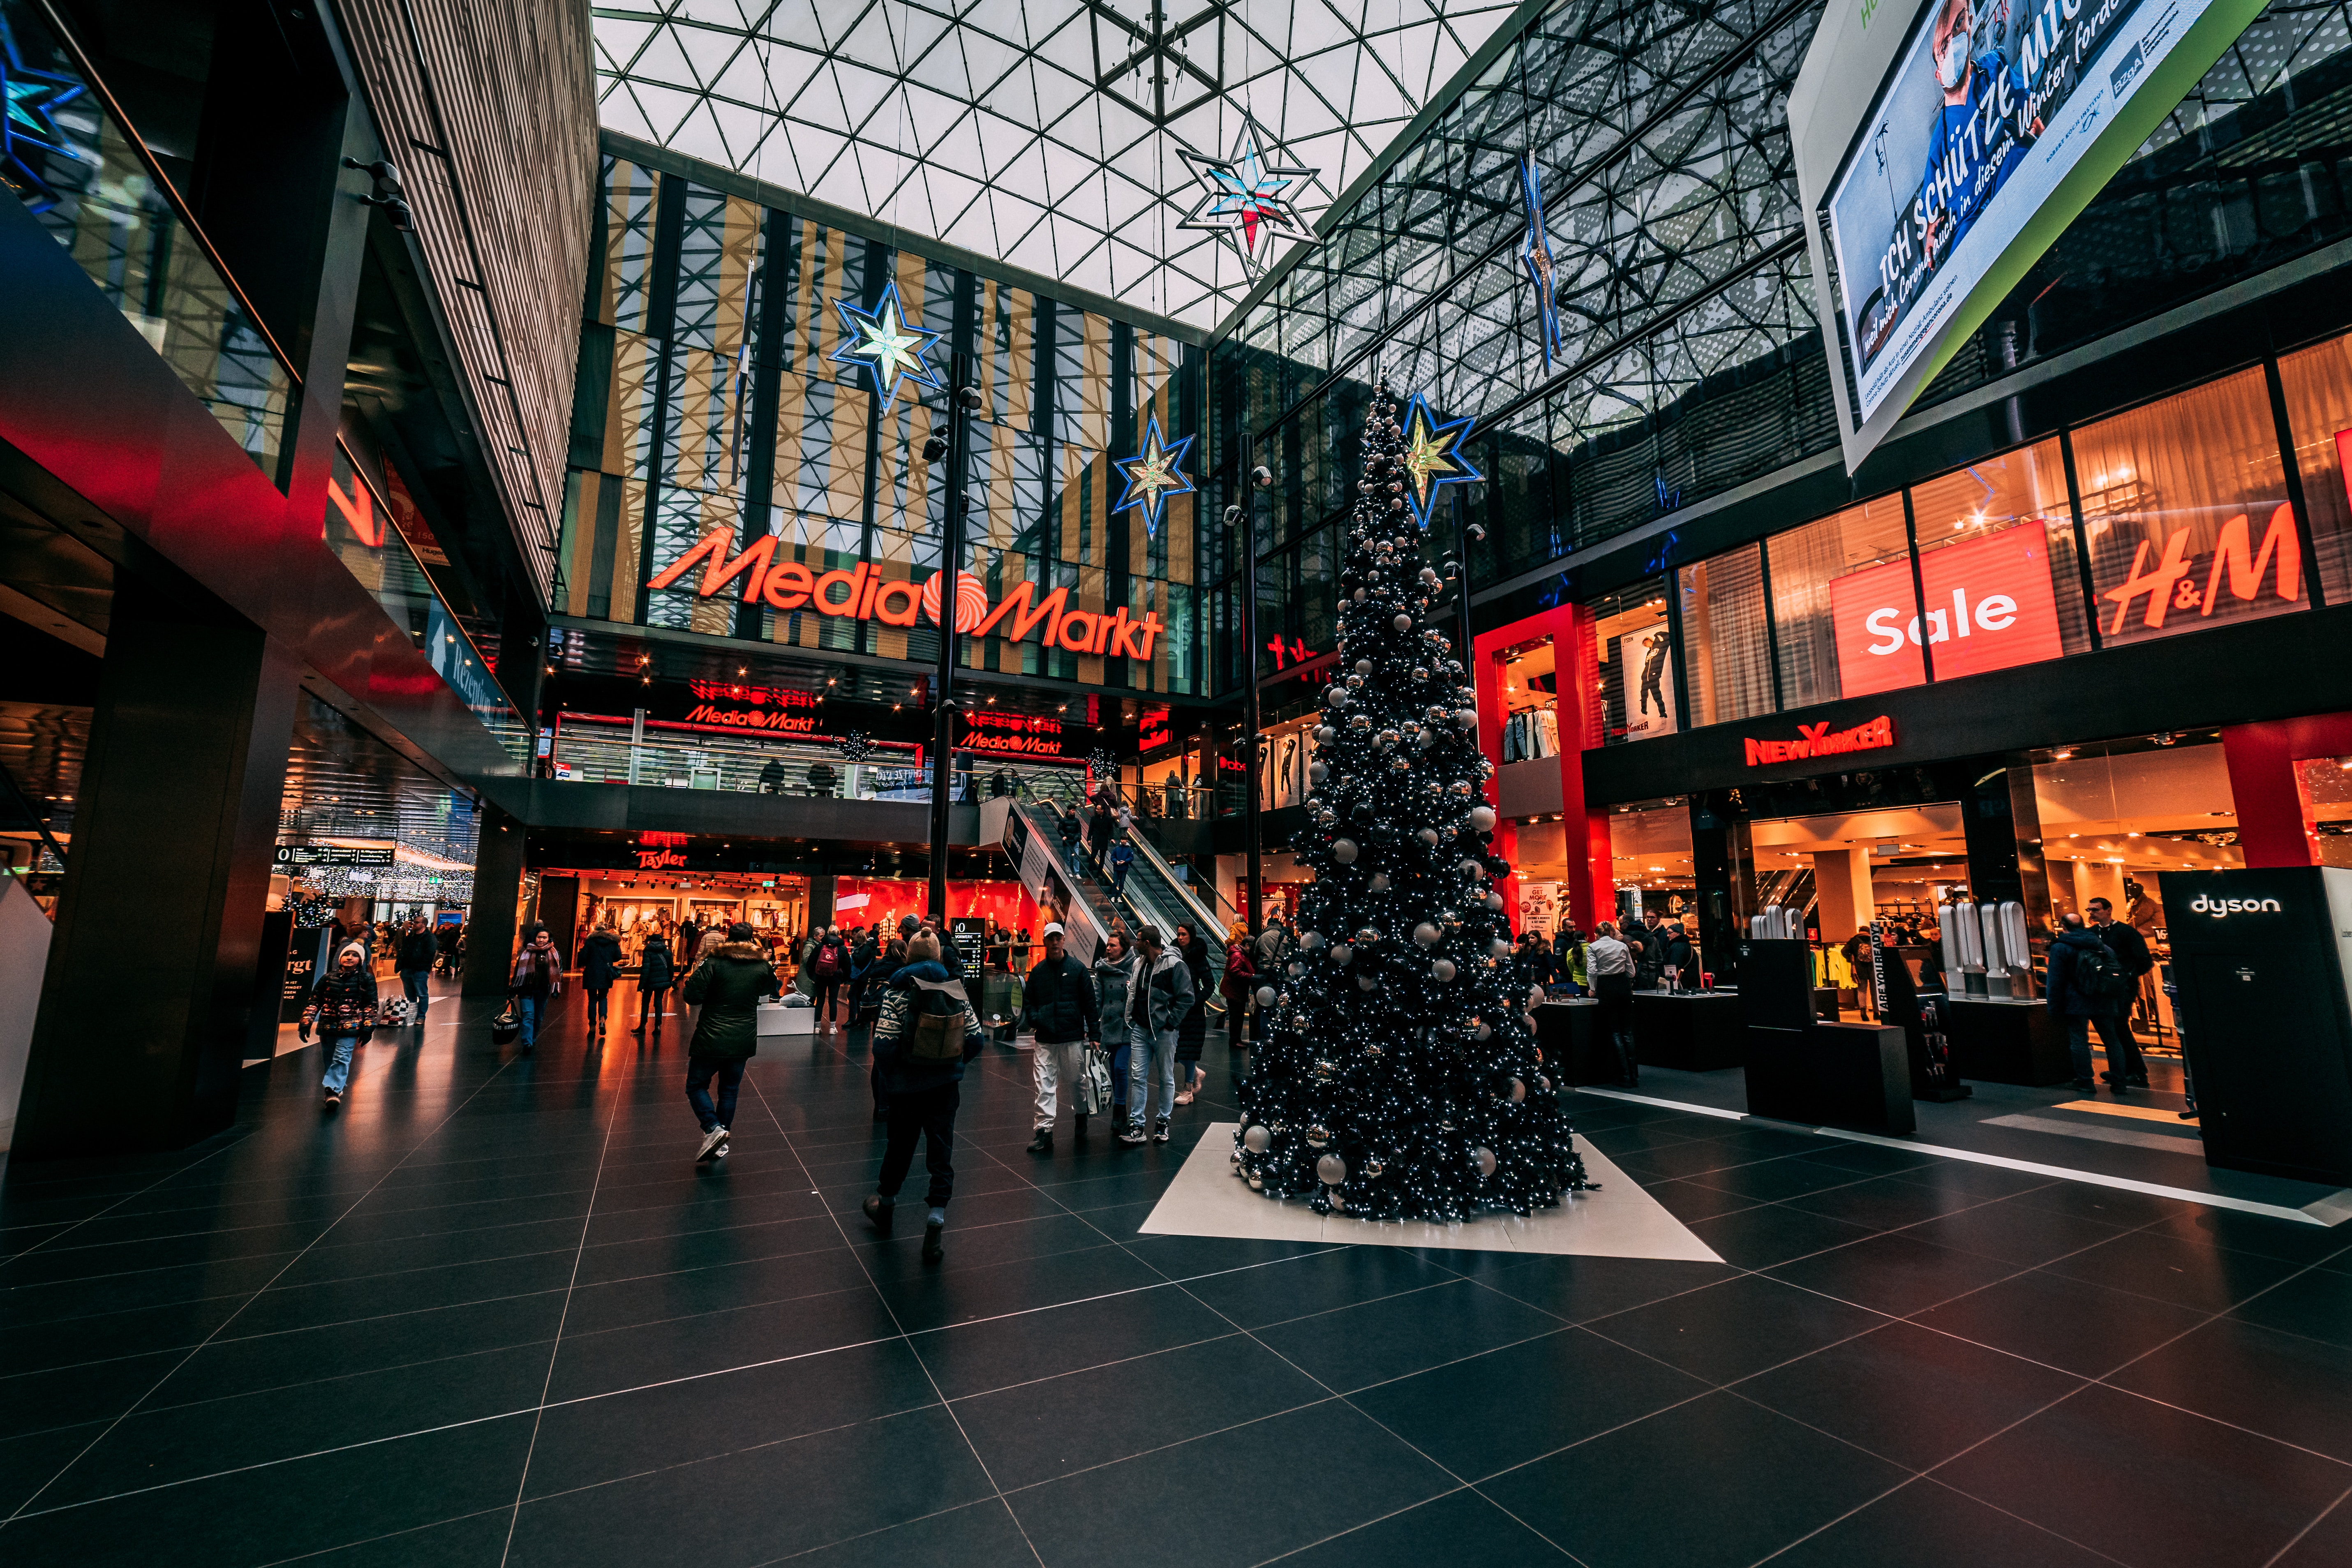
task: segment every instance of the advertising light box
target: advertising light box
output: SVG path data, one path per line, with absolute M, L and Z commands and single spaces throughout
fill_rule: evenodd
M 1907 557 L 1846 575 L 1829 585 L 1842 696 L 1850 698 L 1919 684 L 1925 678 L 1921 644 L 1933 646 L 1936 678 L 1942 680 L 2057 658 L 2064 651 L 2047 554 L 2046 524 L 2034 519 L 1970 542 L 1934 549 L 1920 555 L 1920 584 L 1926 603 L 1924 624 L 1915 604 L 1911 564 Z
M 1851 472 L 1906 409 L 1914 396 L 2262 9 L 2260 0 L 1933 0 L 1906 6 L 1895 0 L 1847 0 L 1826 14 L 1801 70 L 1789 110 L 1807 234 L 1824 322 L 1847 468 Z

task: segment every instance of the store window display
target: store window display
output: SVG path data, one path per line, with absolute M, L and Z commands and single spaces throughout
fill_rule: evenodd
M 1664 580 L 1656 578 L 1587 605 L 1596 674 L 1594 685 L 1601 705 L 1601 726 L 1602 743 L 1612 744 L 1674 732 L 1679 727 L 1678 697 Z
M 1908 687 L 1924 682 L 1923 637 L 1933 637 L 1936 620 L 1923 622 L 1911 573 L 1908 532 L 1900 494 L 1868 501 L 1770 538 L 1767 547 L 1782 704 L 1791 707 Z
M 1502 763 L 1507 763 L 1558 757 L 1563 746 L 1558 707 L 1559 679 L 1552 639 L 1547 637 L 1503 654 L 1501 673 L 1503 689 Z
M 1747 718 L 1773 710 L 1773 698 L 1761 545 L 1752 544 L 1681 569 L 1677 574 L 1690 697 L 1696 723 L 1706 725 Z
M 1916 487 L 1910 492 L 1936 677 L 1939 681 L 2091 650 L 2091 641 L 2082 600 L 2074 528 L 2060 442 L 2048 440 L 1990 458 Z
M 2279 359 L 2279 371 L 2312 534 L 2316 573 L 2327 604 L 2352 603 L 2352 336 L 2346 336 Z

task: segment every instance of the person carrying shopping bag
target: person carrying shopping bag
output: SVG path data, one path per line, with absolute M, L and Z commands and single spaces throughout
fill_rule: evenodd
M 1195 1010 L 1195 995 L 1190 969 L 1178 954 L 1166 947 L 1159 929 L 1147 923 L 1139 929 L 1139 954 L 1129 987 L 1128 1015 L 1132 1027 L 1128 1099 L 1131 1119 L 1118 1139 L 1123 1145 L 1135 1146 L 1146 1142 L 1146 1120 L 1150 1120 L 1150 1139 L 1162 1144 L 1171 1141 L 1170 1123 L 1175 1101 L 1175 1066 L 1182 1021 Z M 1152 1119 L 1150 1087 L 1155 1076 L 1160 1086 L 1160 1114 Z

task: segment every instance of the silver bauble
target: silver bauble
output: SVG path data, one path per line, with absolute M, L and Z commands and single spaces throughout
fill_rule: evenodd
M 1434 828 L 1424 827 L 1417 831 L 1416 837 L 1426 845 L 1436 845 L 1440 837 Z
M 1360 604 L 1367 597 L 1365 589 L 1360 587 L 1354 591 L 1353 599 Z
M 1354 672 L 1359 675 L 1370 675 L 1375 668 L 1372 661 L 1367 658 L 1356 660 L 1353 667 Z
M 1378 1179 L 1385 1171 L 1385 1162 L 1378 1155 L 1370 1155 L 1365 1158 L 1362 1169 L 1364 1175 L 1369 1179 Z
M 1353 840 L 1343 837 L 1334 840 L 1330 850 L 1333 860 L 1339 865 L 1351 865 L 1358 858 L 1359 847 Z
M 1405 614 L 1399 614 L 1393 617 L 1391 623 L 1393 630 L 1400 634 L 1407 633 L 1412 629 L 1412 616 Z
M 1317 1173 L 1318 1179 L 1328 1185 L 1338 1186 L 1346 1181 L 1347 1170 L 1345 1160 L 1335 1154 L 1326 1154 L 1318 1161 Z
M 1344 1196 L 1335 1189 L 1328 1194 L 1328 1206 L 1334 1212 L 1343 1212 L 1346 1206 Z
M 1500 910 L 1504 906 L 1504 900 L 1500 893 L 1496 891 L 1489 891 L 1485 900 L 1485 906 L 1491 910 Z
M 1423 921 L 1414 928 L 1412 940 L 1424 948 L 1433 947 L 1444 939 L 1442 931 L 1433 923 Z
M 1468 825 L 1475 831 L 1484 832 L 1492 830 L 1497 819 L 1495 810 L 1490 806 L 1482 805 L 1472 809 L 1467 817 Z
M 1247 1178 L 1248 1185 L 1254 1190 L 1262 1191 L 1264 1186 L 1263 1178 L 1253 1173 Z
M 1508 956 L 1513 950 L 1509 942 L 1500 938 L 1496 938 L 1490 943 L 1489 951 L 1491 955 L 1498 959 Z
M 1330 1141 L 1330 1132 L 1320 1124 L 1314 1124 L 1306 1129 L 1305 1139 L 1310 1147 L 1319 1149 L 1327 1147 Z
M 1475 1031 L 1475 1038 L 1483 1042 L 1492 1038 L 1493 1031 L 1490 1026 L 1481 1022 Z
M 1472 729 L 1475 727 L 1477 716 L 1474 708 L 1465 708 L 1456 711 L 1454 715 L 1455 721 L 1464 729 Z
M 1433 978 L 1442 983 L 1449 983 L 1454 979 L 1457 973 L 1456 965 L 1449 959 L 1440 958 L 1432 966 L 1431 972 Z
M 1320 931 L 1310 930 L 1302 933 L 1299 940 L 1302 947 L 1309 952 L 1318 949 L 1323 945 L 1325 939 Z
M 1482 1177 L 1492 1177 L 1497 1166 L 1496 1157 L 1490 1149 L 1480 1147 L 1473 1150 L 1471 1157 L 1473 1162 Z
M 1376 987 L 1377 982 L 1376 977 L 1370 973 L 1361 973 L 1357 978 L 1357 983 L 1360 990 L 1368 993 Z
M 1330 774 L 1329 765 L 1319 759 L 1310 763 L 1308 771 L 1310 780 L 1318 785 L 1328 780 Z
M 1370 880 L 1368 885 L 1370 891 L 1380 893 L 1389 891 L 1391 884 L 1389 877 L 1384 873 L 1376 873 Z
M 1269 1148 L 1272 1141 L 1269 1130 L 1264 1124 L 1248 1128 L 1243 1137 L 1244 1146 L 1252 1152 L 1263 1153 Z
M 1475 858 L 1465 858 L 1456 864 L 1457 874 L 1466 877 L 1475 877 L 1483 873 L 1484 869 L 1483 862 Z
M 1256 993 L 1256 999 L 1260 1007 L 1270 1007 L 1275 1005 L 1277 994 L 1276 988 L 1270 984 L 1261 986 Z
M 1517 1078 L 1512 1078 L 1508 1087 L 1508 1098 L 1515 1102 L 1523 1101 L 1526 1098 L 1528 1090 L 1525 1083 Z
M 1333 944 L 1331 951 L 1331 957 L 1334 962 L 1344 965 L 1352 960 L 1354 950 L 1352 944 L 1346 942 Z

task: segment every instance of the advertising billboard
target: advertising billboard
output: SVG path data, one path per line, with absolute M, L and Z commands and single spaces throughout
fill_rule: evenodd
M 1920 587 L 1926 605 L 1924 624 L 1915 599 L 1910 560 L 1899 559 L 1839 578 L 1829 585 L 1842 697 L 1849 698 L 1917 685 L 1923 680 L 1922 639 L 1934 648 L 1935 675 L 1939 681 L 2060 657 L 2064 649 L 2049 564 L 2046 523 L 2032 519 L 1977 540 L 1927 551 L 1920 557 Z
M 1917 392 L 2261 10 L 2260 0 L 1925 0 L 1906 7 L 1887 0 L 1856 0 L 1826 15 L 1801 69 L 1789 109 L 1807 229 L 1849 472 L 1898 419 Z

